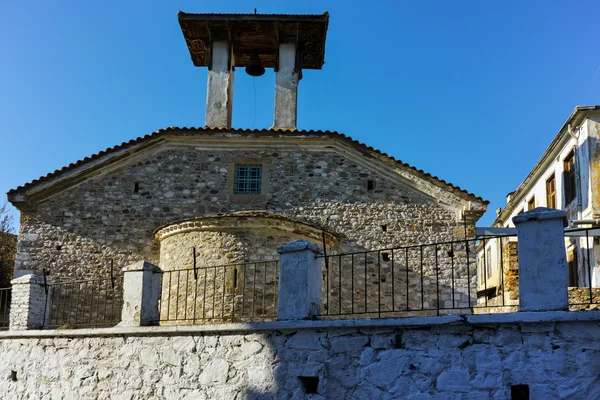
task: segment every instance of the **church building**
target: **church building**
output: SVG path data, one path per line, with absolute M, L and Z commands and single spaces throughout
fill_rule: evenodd
M 194 66 L 208 68 L 205 127 L 168 127 L 93 154 L 7 192 L 9 201 L 22 213 L 15 267 L 15 277 L 44 268 L 53 281 L 88 279 L 104 275 L 136 261 L 146 260 L 166 271 L 191 267 L 193 259 L 204 266 L 276 260 L 278 247 L 298 239 L 310 241 L 332 254 L 456 240 L 472 234 L 475 223 L 486 210 L 488 202 L 477 196 L 338 132 L 297 129 L 297 97 L 303 69 L 323 69 L 329 15 L 191 14 L 179 12 L 179 22 Z M 276 75 L 273 126 L 268 129 L 241 129 L 231 127 L 234 72 L 259 76 L 272 67 Z

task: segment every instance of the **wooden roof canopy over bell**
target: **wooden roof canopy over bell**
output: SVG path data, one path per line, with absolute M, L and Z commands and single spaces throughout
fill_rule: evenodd
M 264 67 L 277 69 L 278 60 L 278 49 L 280 43 L 297 43 L 299 53 L 301 57 L 301 67 L 305 69 L 321 69 L 324 63 L 325 44 L 329 18 L 327 11 L 321 15 L 242 14 L 189 14 L 180 11 L 178 15 L 179 22 L 194 65 L 200 67 L 211 66 L 211 42 L 218 40 L 227 40 L 231 42 L 234 55 L 234 65 L 244 67 L 249 63 L 251 54 L 257 52 Z

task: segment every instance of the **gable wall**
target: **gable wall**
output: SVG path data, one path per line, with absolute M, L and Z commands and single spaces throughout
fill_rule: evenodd
M 107 260 L 114 259 L 116 269 L 142 258 L 154 263 L 159 262 L 159 249 L 152 232 L 161 225 L 180 219 L 245 210 L 263 210 L 275 212 L 320 226 L 344 238 L 338 250 L 342 252 L 448 240 L 462 234 L 463 224 L 456 221 L 457 212 L 413 189 L 374 175 L 370 170 L 333 151 L 282 151 L 270 149 L 247 151 L 203 150 L 192 147 L 166 149 L 105 176 L 95 177 L 39 205 L 36 213 L 22 215 L 16 271 L 48 269 L 55 281 L 73 277 L 95 277 L 106 272 Z M 237 161 L 263 163 L 268 177 L 268 193 L 262 202 L 249 203 L 239 199 L 233 201 L 229 192 L 230 168 Z M 369 178 L 376 181 L 374 191 L 367 191 L 366 182 Z M 134 193 L 134 183 L 139 181 L 139 193 Z M 383 232 L 381 225 L 387 225 L 387 232 Z M 64 220 L 59 217 L 64 212 L 67 216 Z

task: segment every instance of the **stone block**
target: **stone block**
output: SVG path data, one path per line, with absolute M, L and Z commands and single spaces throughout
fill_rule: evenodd
M 436 387 L 438 390 L 454 392 L 469 392 L 470 388 L 470 376 L 468 370 L 456 369 L 449 369 L 442 372 L 438 377 L 436 381 Z
M 361 353 L 363 349 L 369 342 L 370 338 L 365 335 L 358 335 L 354 336 L 341 336 L 332 341 L 331 346 L 331 350 L 334 354 L 341 353 Z
M 564 228 L 566 224 L 566 215 L 564 211 L 539 207 L 512 218 L 518 231 L 519 277 L 519 303 L 521 311 L 541 311 L 568 310 L 568 274 L 564 241 Z
M 371 337 L 371 342 L 370 344 L 373 349 L 389 349 L 395 346 L 396 340 L 396 334 L 391 333 L 389 334 L 376 334 Z
M 206 385 L 214 383 L 219 383 L 221 384 L 226 383 L 229 369 L 229 364 L 224 358 L 220 358 L 210 360 L 204 367 L 199 377 L 199 383 L 202 385 Z
M 160 317 L 158 307 L 161 291 L 161 269 L 146 261 L 141 261 L 127 266 L 122 269 L 124 274 L 123 283 L 123 305 L 120 326 L 138 326 L 157 325 Z
M 37 272 L 32 274 L 24 275 L 11 281 L 12 288 L 9 320 L 9 328 L 14 331 L 19 330 L 42 329 L 49 320 L 49 315 L 50 309 L 48 306 L 52 292 L 50 287 L 45 285 L 45 283 L 49 285 L 52 282 L 45 282 L 43 277 Z
M 522 337 L 520 333 L 515 327 L 510 328 L 502 328 L 496 331 L 495 335 L 491 336 L 490 343 L 500 347 L 505 347 L 511 345 L 518 345 L 522 343 Z
M 315 257 L 321 254 L 321 250 L 314 244 L 304 241 L 297 241 L 276 249 L 280 253 L 279 272 L 278 313 L 278 320 L 291 320 L 310 319 L 320 314 L 322 286 L 321 282 L 322 272 L 322 259 Z
M 324 348 L 321 341 L 325 338 L 325 334 L 323 333 L 316 332 L 312 330 L 302 330 L 299 331 L 287 341 L 286 346 L 290 348 L 306 350 L 319 350 Z
M 389 350 L 380 352 L 377 362 L 374 363 L 365 368 L 363 378 L 370 383 L 384 390 L 389 390 L 395 383 L 396 379 L 408 369 L 411 359 L 409 352 L 402 350 Z

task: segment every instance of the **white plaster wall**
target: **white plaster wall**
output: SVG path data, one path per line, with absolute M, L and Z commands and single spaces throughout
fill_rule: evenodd
M 542 172 L 538 174 L 538 178 L 528 191 L 519 196 L 510 217 L 504 221 L 504 227 L 515 227 L 512 218 L 522 211 L 527 211 L 528 201 L 535 195 L 535 207 L 547 207 L 546 196 L 546 182 L 553 174 L 555 175 L 557 208 L 566 211 L 569 224 L 574 220 L 592 218 L 592 194 L 590 178 L 590 148 L 588 138 L 590 124 L 595 124 L 594 120 L 586 119 L 574 132 L 578 139 L 572 137 L 563 145 L 549 164 Z M 578 147 L 576 154 L 580 179 L 577 188 L 577 198 L 569 204 L 565 204 L 562 176 L 564 170 L 563 161 L 576 145 Z M 579 282 L 579 286 L 589 286 L 587 259 L 587 243 L 584 237 L 571 243 L 567 241 L 565 243 L 567 250 L 575 249 L 577 253 Z M 598 287 L 600 283 L 600 274 L 596 265 L 597 256 L 592 249 L 590 253 L 590 262 L 592 266 L 592 281 L 594 287 Z M 499 275 L 499 264 L 494 264 L 495 274 Z M 578 206 L 580 196 L 582 208 L 578 214 Z M 590 249 L 594 248 L 594 244 L 590 238 Z M 596 248 L 596 253 L 600 250 Z
M 500 254 L 499 241 L 494 238 L 485 241 L 485 247 L 478 251 L 477 257 L 478 263 L 477 290 L 479 291 L 495 287 L 499 287 L 501 283 L 500 280 Z M 488 249 L 492 250 L 488 253 Z M 491 274 L 487 271 L 491 270 Z M 490 268 L 487 268 L 488 264 Z
M 448 325 L 440 319 L 436 325 L 410 329 L 392 326 L 353 328 L 321 328 L 234 332 L 151 333 L 105 337 L 100 333 L 86 337 L 61 338 L 55 337 L 0 339 L 0 398 L 9 399 L 317 399 L 510 399 L 511 385 L 528 384 L 531 399 L 571 398 L 582 399 L 600 399 L 600 328 L 597 320 L 529 323 L 508 322 L 482 325 L 460 323 Z M 318 394 L 306 395 L 297 376 L 319 377 Z

